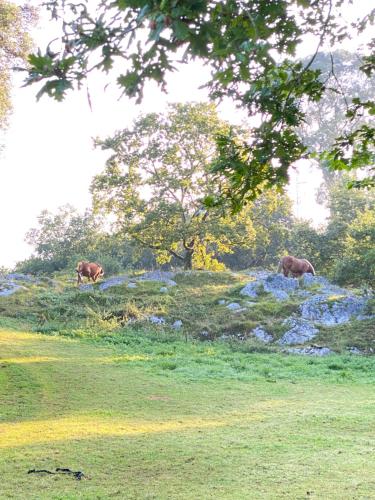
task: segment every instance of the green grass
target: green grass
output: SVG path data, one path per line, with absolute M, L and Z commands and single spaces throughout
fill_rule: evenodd
M 174 337 L 144 331 L 142 335 L 128 334 L 127 343 L 111 345 L 5 330 L 0 331 L 0 394 L 1 406 L 0 429 L 0 469 L 2 473 L 0 498 L 60 499 L 93 498 L 147 499 L 248 498 L 371 498 L 375 482 L 371 479 L 375 463 L 373 430 L 375 423 L 375 402 L 373 388 L 375 380 L 375 357 L 337 357 L 310 359 L 297 356 L 236 352 L 224 343 L 184 343 Z M 68 476 L 27 475 L 27 471 L 32 468 L 53 470 L 58 466 L 83 471 L 90 478 L 79 482 Z
M 96 285 L 92 291 L 82 292 L 65 280 L 36 285 L 0 300 L 0 498 L 39 499 L 231 499 L 300 499 L 309 498 L 350 499 L 373 498 L 374 482 L 372 478 L 375 462 L 373 431 L 375 420 L 375 357 L 344 355 L 350 345 L 371 354 L 375 344 L 375 322 L 370 320 L 321 329 L 315 341 L 343 354 L 320 358 L 286 355 L 278 345 L 267 346 L 251 338 L 243 342 L 214 340 L 206 343 L 198 340 L 200 331 L 207 330 L 213 340 L 224 334 L 247 332 L 260 324 L 277 339 L 285 332 L 283 320 L 298 310 L 301 297 L 278 303 L 265 293 L 243 312 L 232 313 L 218 300 L 235 301 L 246 307 L 247 297 L 240 296 L 239 291 L 250 278 L 245 275 L 203 272 L 176 275 L 178 286 L 160 294 L 161 283 L 140 281 L 134 290 L 122 285 L 100 293 Z M 84 471 L 89 478 L 78 482 L 69 476 L 26 474 L 30 468 L 54 470 L 57 466 Z M 167 318 L 167 326 L 152 326 L 146 319 L 151 313 Z M 183 320 L 183 331 L 173 331 L 170 326 L 176 318 Z

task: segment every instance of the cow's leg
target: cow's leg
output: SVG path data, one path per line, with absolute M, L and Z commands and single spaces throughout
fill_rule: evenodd
M 82 280 L 82 276 L 81 273 L 77 272 L 77 286 L 83 282 Z

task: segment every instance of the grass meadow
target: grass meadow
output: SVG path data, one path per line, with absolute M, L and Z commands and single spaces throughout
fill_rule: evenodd
M 330 340 L 343 348 L 338 354 L 323 359 L 291 355 L 251 342 L 199 341 L 192 333 L 193 326 L 205 321 L 204 327 L 218 333 L 228 329 L 231 320 L 224 308 L 215 306 L 219 298 L 238 297 L 239 278 L 227 275 L 198 283 L 193 277 L 166 294 L 157 294 L 157 284 L 143 283 L 136 290 L 117 287 L 108 296 L 96 291 L 84 294 L 67 285 L 53 288 L 37 286 L 1 301 L 0 340 L 0 498 L 39 499 L 283 499 L 374 499 L 375 439 L 375 357 L 345 354 L 345 340 L 337 341 L 339 330 L 332 329 Z M 287 313 L 262 297 L 255 309 L 233 320 L 239 328 L 256 322 L 262 314 L 275 334 L 281 330 L 277 319 Z M 196 311 L 188 331 L 178 332 L 141 322 L 142 315 L 151 310 L 170 318 L 187 320 L 189 311 Z M 29 469 L 46 469 L 52 471 L 59 467 L 84 472 L 85 478 L 79 482 L 69 475 L 28 474 Z M 352 326 L 357 337 L 369 347 L 372 341 L 370 322 L 364 322 L 364 341 L 357 326 Z M 341 338 L 351 340 L 349 330 L 341 331 Z M 292 301 L 285 306 L 291 310 L 296 304 Z

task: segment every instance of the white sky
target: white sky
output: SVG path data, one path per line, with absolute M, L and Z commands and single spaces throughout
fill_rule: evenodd
M 4 139 L 5 149 L 0 155 L 0 183 L 1 187 L 0 206 L 0 231 L 2 238 L 0 249 L 0 266 L 11 266 L 30 255 L 32 250 L 24 241 L 25 233 L 36 224 L 36 217 L 44 208 L 54 212 L 59 206 L 68 203 L 82 210 L 90 205 L 89 187 L 92 177 L 104 168 L 105 154 L 92 148 L 92 137 L 111 135 L 114 130 L 125 128 L 141 112 L 162 111 L 167 102 L 207 100 L 207 92 L 197 88 L 208 79 L 208 72 L 201 64 L 183 66 L 180 71 L 173 74 L 169 80 L 167 96 L 154 87 L 148 87 L 141 106 L 125 98 L 118 100 L 118 91 L 111 90 L 103 91 L 104 85 L 99 76 L 89 84 L 93 110 L 89 107 L 85 90 L 69 94 L 62 104 L 44 96 L 38 104 L 35 98 L 38 87 L 20 88 L 22 77 L 16 77 L 13 97 L 14 110 Z M 298 175 L 292 174 L 290 193 L 295 199 L 298 192 L 297 214 L 320 223 L 325 219 L 325 211 L 315 203 L 315 192 L 321 181 L 320 173 L 303 164 Z M 53 37 L 53 24 L 42 22 L 35 34 L 36 44 L 42 47 Z M 239 123 L 245 116 L 228 103 L 224 103 L 219 109 L 221 116 L 229 121 Z M 369 7 L 367 0 L 356 0 L 363 7 Z M 316 47 L 306 45 L 306 53 L 312 52 Z

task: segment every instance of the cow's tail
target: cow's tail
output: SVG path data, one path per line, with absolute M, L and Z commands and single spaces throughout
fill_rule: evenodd
M 304 260 L 309 264 L 310 268 L 310 272 L 314 277 L 316 274 L 316 273 L 314 268 L 312 264 L 306 259 Z

